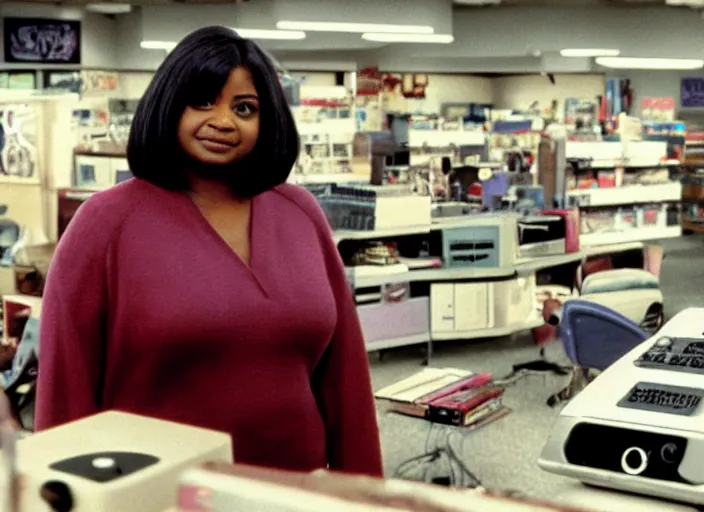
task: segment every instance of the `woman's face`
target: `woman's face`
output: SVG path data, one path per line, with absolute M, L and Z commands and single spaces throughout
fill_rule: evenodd
M 252 152 L 257 142 L 260 124 L 258 95 L 250 71 L 241 66 L 232 71 L 219 96 L 211 103 L 186 108 L 179 123 L 178 136 L 181 146 L 188 155 L 203 164 L 214 165 L 226 165 L 240 160 Z

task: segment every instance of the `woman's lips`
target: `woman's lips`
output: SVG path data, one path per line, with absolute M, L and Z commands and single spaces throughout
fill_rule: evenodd
M 206 150 L 216 153 L 225 153 L 230 151 L 237 146 L 237 144 L 226 141 L 220 139 L 200 138 L 199 139 L 200 142 Z

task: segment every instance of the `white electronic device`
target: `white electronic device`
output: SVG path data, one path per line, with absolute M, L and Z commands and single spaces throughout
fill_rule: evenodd
M 588 484 L 699 505 L 704 505 L 704 386 L 704 308 L 689 308 L 676 315 L 653 336 L 613 364 L 566 405 L 553 428 L 539 459 L 539 466 L 547 471 L 571 477 Z
M 110 411 L 73 422 L 27 437 L 17 443 L 17 467 L 22 479 L 20 512 L 161 512 L 175 506 L 177 501 L 178 479 L 185 469 L 210 461 L 232 462 L 232 448 L 230 435 L 213 431 L 121 412 Z

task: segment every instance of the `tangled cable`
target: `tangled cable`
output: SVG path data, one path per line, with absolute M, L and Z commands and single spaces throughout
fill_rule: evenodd
M 457 429 L 453 427 L 431 423 L 426 440 L 424 454 L 407 460 L 400 465 L 394 474 L 395 478 L 424 481 L 430 483 L 442 483 L 454 487 L 477 488 L 482 486 L 480 481 L 461 459 L 453 445 L 452 437 L 461 436 L 460 446 L 462 446 L 465 436 L 458 433 Z

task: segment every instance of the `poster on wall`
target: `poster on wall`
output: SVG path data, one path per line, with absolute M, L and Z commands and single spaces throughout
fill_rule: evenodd
M 37 184 L 41 182 L 37 162 L 38 117 L 37 106 L 32 104 L 8 104 L 0 106 L 0 183 L 16 183 Z
M 81 71 L 82 91 L 83 94 L 108 92 L 112 92 L 116 90 L 118 86 L 118 73 L 114 72 L 98 71 Z
M 643 98 L 641 101 L 641 119 L 645 121 L 675 121 L 675 102 L 674 98 L 669 98 L 665 97 L 661 98 L 653 97 L 648 98 Z
M 3 32 L 4 58 L 6 62 L 15 63 L 42 63 L 65 64 L 81 64 L 81 22 L 74 20 L 62 20 L 35 18 L 26 18 L 6 17 L 3 21 Z
M 699 108 L 704 107 L 704 78 L 683 78 L 681 82 L 681 107 L 686 108 Z

